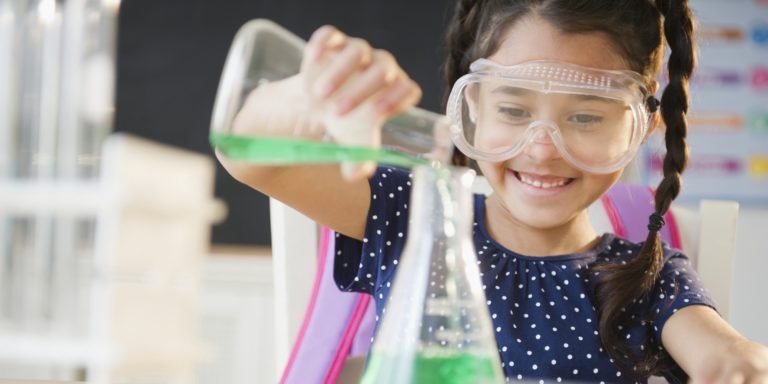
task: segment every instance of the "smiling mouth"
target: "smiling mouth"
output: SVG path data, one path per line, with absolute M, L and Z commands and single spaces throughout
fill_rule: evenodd
M 572 178 L 546 176 L 541 176 L 532 174 L 522 173 L 517 171 L 513 171 L 516 178 L 524 184 L 532 186 L 536 188 L 544 189 L 548 189 L 562 187 L 567 185 L 576 179 Z

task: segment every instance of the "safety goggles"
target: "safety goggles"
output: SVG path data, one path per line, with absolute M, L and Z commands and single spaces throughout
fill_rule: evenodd
M 625 166 L 636 153 L 648 131 L 651 115 L 646 105 L 648 92 L 639 73 L 623 70 L 603 70 L 554 61 L 532 61 L 506 67 L 486 59 L 479 59 L 470 66 L 470 71 L 455 83 L 448 101 L 447 113 L 451 123 L 452 140 L 464 154 L 475 160 L 496 162 L 514 158 L 530 145 L 554 145 L 563 158 L 576 167 L 591 173 L 611 173 Z

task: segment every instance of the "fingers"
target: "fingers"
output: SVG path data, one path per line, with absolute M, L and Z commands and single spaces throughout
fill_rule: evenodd
M 307 43 L 305 50 L 305 62 L 317 62 L 327 51 L 338 47 L 344 44 L 347 37 L 346 35 L 334 27 L 329 25 L 325 25 L 317 29 L 312 35 Z
M 349 38 L 337 54 L 327 60 L 330 60 L 325 67 L 317 73 L 315 82 L 312 87 L 312 92 L 317 96 L 323 98 L 330 96 L 335 91 L 348 79 L 354 74 L 366 69 L 371 65 L 372 55 L 372 49 L 368 43 L 363 40 Z
M 391 115 L 405 110 L 415 105 L 420 101 L 422 94 L 421 88 L 401 69 L 390 53 L 382 50 L 374 50 L 373 55 L 373 61 L 371 65 L 354 76 L 347 77 L 343 85 L 332 87 L 336 92 L 333 96 L 336 106 L 337 115 L 343 115 L 355 109 L 367 100 L 371 100 L 374 112 L 380 115 Z
M 381 145 L 381 126 L 387 117 L 413 106 L 421 99 L 421 89 L 405 72 L 389 52 L 373 48 L 364 40 L 347 36 L 332 26 L 323 26 L 313 34 L 305 49 L 300 77 L 313 115 L 317 115 L 324 131 L 338 143 L 346 145 L 377 147 Z M 375 170 L 376 163 L 371 161 L 360 163 L 345 163 L 340 167 L 343 178 L 350 181 L 369 177 Z
M 420 101 L 422 94 L 421 88 L 411 79 L 406 76 L 397 79 L 395 83 L 388 89 L 375 101 L 374 110 L 381 114 L 389 115 L 401 112 L 415 105 Z
M 371 65 L 360 73 L 355 79 L 341 88 L 336 96 L 338 104 L 337 114 L 342 115 L 359 106 L 362 102 L 378 92 L 392 85 L 398 78 L 405 75 L 399 68 L 392 55 L 385 51 L 380 50 L 376 50 L 372 52 L 373 59 Z
M 369 99 L 376 107 L 372 111 L 384 115 L 393 114 L 404 110 L 416 104 L 421 98 L 421 89 L 403 70 L 392 55 L 387 51 L 373 48 L 364 40 L 347 36 L 332 26 L 325 26 L 320 28 L 312 35 L 305 51 L 305 60 L 302 66 L 308 91 L 318 100 L 329 101 L 334 112 L 340 116 L 353 110 Z

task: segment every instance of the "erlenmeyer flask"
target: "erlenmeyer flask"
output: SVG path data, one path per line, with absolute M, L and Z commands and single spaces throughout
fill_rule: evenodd
M 211 121 L 210 138 L 212 145 L 224 155 L 235 160 L 264 164 L 326 163 L 376 161 L 382 163 L 407 167 L 435 160 L 444 162 L 448 160 L 452 149 L 447 118 L 443 115 L 421 109 L 415 108 L 384 122 L 380 132 L 375 131 L 375 137 L 341 145 L 328 140 L 330 136 L 325 130 L 330 125 L 341 125 L 356 128 L 366 124 L 381 124 L 381 122 L 372 122 L 369 114 L 317 121 L 317 105 L 311 107 L 313 114 L 295 105 L 296 124 L 288 130 L 269 130 L 274 112 L 269 106 L 265 106 L 268 102 L 283 103 L 288 101 L 276 97 L 266 101 L 257 112 L 252 112 L 268 128 L 255 132 L 239 133 L 234 127 L 237 116 L 242 112 L 250 95 L 255 89 L 290 78 L 299 73 L 305 44 L 302 39 L 273 22 L 265 19 L 256 19 L 246 23 L 237 32 L 229 51 L 219 85 Z M 321 130 L 310 135 L 306 135 L 306 129 Z
M 471 187 L 475 175 L 472 170 L 441 167 L 419 166 L 414 168 L 410 209 L 409 234 L 381 324 L 370 353 L 367 367 L 362 380 L 363 384 L 386 383 L 450 384 L 455 383 L 499 383 L 504 381 L 497 347 L 477 265 L 477 257 L 472 238 L 473 209 Z

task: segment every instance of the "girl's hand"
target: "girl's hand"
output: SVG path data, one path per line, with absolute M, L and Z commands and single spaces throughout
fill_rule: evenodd
M 301 73 L 314 119 L 319 117 L 322 129 L 341 144 L 376 147 L 380 146 L 380 129 L 386 119 L 415 105 L 421 98 L 421 89 L 404 71 L 389 52 L 371 47 L 365 40 L 350 37 L 331 26 L 323 26 L 314 32 L 305 49 Z M 344 175 L 349 179 L 367 176 L 373 171 L 375 164 L 371 163 L 358 167 L 343 167 Z
M 747 384 L 768 384 L 768 347 L 749 340 L 743 339 L 733 343 L 726 348 L 714 359 L 708 363 L 709 370 L 696 377 L 691 377 L 690 383 L 695 384 L 723 383 L 728 384 L 746 383 Z
M 349 37 L 334 27 L 326 25 L 315 31 L 311 37 L 305 49 L 302 70 L 308 89 L 315 100 L 328 103 L 333 113 L 342 116 L 352 111 L 366 101 L 371 102 L 373 113 L 387 117 L 413 106 L 421 99 L 421 89 L 404 71 L 389 52 L 371 47 L 365 40 Z
M 323 26 L 314 32 L 305 48 L 300 74 L 285 79 L 261 85 L 251 92 L 233 123 L 233 132 L 239 134 L 298 138 L 318 140 L 327 135 L 340 144 L 379 148 L 381 127 L 386 119 L 415 105 L 421 99 L 421 91 L 418 85 L 410 79 L 391 54 L 383 50 L 374 49 L 364 40 L 350 37 L 331 26 Z M 351 180 L 369 176 L 374 170 L 375 164 L 371 162 L 363 165 L 342 164 L 342 172 L 346 179 Z

